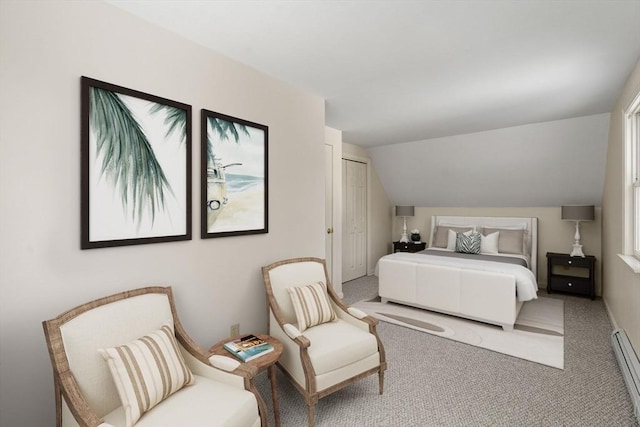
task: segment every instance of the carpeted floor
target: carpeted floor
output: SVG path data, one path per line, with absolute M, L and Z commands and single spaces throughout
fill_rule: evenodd
M 610 344 L 611 327 L 602 301 L 554 294 L 551 298 L 561 298 L 565 305 L 565 367 L 564 371 L 384 322 L 379 322 L 378 331 L 386 350 L 388 366 L 385 376 L 385 393 L 378 395 L 377 376 L 367 378 L 320 400 L 316 409 L 316 427 L 407 426 L 637 426 L 631 403 Z M 286 427 L 307 426 L 307 411 L 305 403 L 295 388 L 278 372 L 277 376 L 282 425 Z M 369 276 L 345 283 L 343 287 L 345 302 L 349 304 L 377 296 L 377 277 Z M 270 386 L 266 373 L 261 373 L 257 381 L 259 390 L 272 411 Z M 419 350 L 408 353 L 402 350 L 407 341 Z M 271 413 L 270 426 L 274 422 Z

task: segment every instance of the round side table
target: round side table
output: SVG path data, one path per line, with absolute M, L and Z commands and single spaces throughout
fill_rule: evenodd
M 268 369 L 268 374 L 270 379 L 274 411 L 274 415 L 276 426 L 280 427 L 281 423 L 280 424 L 279 404 L 276 385 L 275 364 L 278 360 L 283 350 L 283 345 L 279 340 L 269 335 L 263 334 L 256 335 L 256 336 L 272 345 L 275 350 L 247 362 L 243 362 L 236 358 L 223 347 L 224 344 L 239 337 L 239 336 L 226 338 L 214 344 L 209 350 L 209 355 L 221 355 L 230 357 L 237 361 L 251 365 L 257 368 L 258 372 L 264 369 Z

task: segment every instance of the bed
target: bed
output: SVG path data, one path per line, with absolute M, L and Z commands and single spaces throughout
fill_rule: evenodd
M 506 331 L 512 330 L 519 312 L 524 302 L 537 298 L 537 218 L 527 217 L 488 217 L 432 216 L 428 249 L 416 253 L 400 252 L 384 256 L 378 261 L 379 294 L 383 302 L 394 302 L 501 326 Z M 469 254 L 460 252 L 476 252 L 478 243 L 481 248 L 480 254 Z M 468 247 L 464 245 L 470 241 L 474 242 Z

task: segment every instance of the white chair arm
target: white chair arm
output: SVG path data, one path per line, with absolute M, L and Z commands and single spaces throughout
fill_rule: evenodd
M 364 312 L 354 307 L 348 307 L 348 310 L 347 308 L 348 313 L 355 317 L 359 319 L 362 319 L 368 315 Z
M 284 324 L 283 327 L 284 332 L 291 338 L 294 339 L 302 335 L 298 328 L 297 328 L 291 324 Z
M 230 372 L 236 369 L 241 363 L 238 361 L 229 357 L 221 355 L 213 355 L 208 359 L 212 366 Z

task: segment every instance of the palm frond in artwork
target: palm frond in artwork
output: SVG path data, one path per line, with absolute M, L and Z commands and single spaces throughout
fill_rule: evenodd
M 164 137 L 169 137 L 174 132 L 178 131 L 180 136 L 180 144 L 185 143 L 187 134 L 186 130 L 187 120 L 187 116 L 186 111 L 169 105 L 155 103 L 150 110 L 151 113 L 156 113 L 164 110 L 166 114 L 164 122 L 168 127 Z
M 92 86 L 90 93 L 90 127 L 97 137 L 97 159 L 102 155 L 101 175 L 105 175 L 112 181 L 114 190 L 118 191 L 125 211 L 139 224 L 147 209 L 153 222 L 157 211 L 164 209 L 165 191 L 173 194 L 171 188 L 147 138 L 139 124 L 129 109 L 121 100 L 116 93 Z
M 231 136 L 234 138 L 236 143 L 238 143 L 240 138 L 240 132 L 248 136 L 250 135 L 245 125 L 231 122 L 214 117 L 208 117 L 208 126 L 216 133 L 222 141 L 229 140 Z M 209 132 L 207 135 L 207 152 L 209 161 L 213 161 L 214 154 L 213 153 L 213 145 L 212 136 Z

